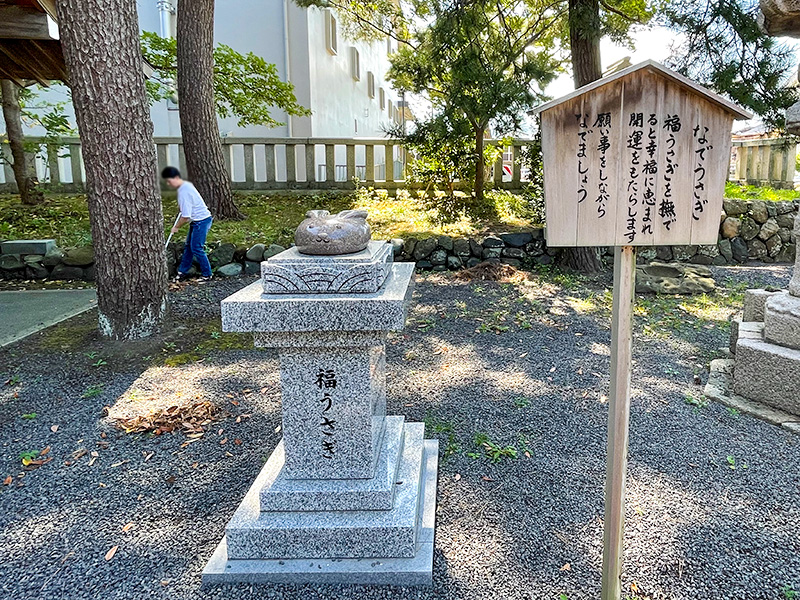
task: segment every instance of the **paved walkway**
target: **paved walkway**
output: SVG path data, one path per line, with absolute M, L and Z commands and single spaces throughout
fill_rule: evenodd
M 96 306 L 96 294 L 94 289 L 84 289 L 82 290 L 46 290 L 8 291 L 0 292 L 0 347 L 7 345 L 52 325 L 81 313 Z

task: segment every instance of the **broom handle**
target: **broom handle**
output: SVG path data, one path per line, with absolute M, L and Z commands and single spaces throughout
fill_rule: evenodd
M 170 233 L 165 244 L 165 249 L 167 248 L 173 236 L 173 234 L 171 230 Z M 174 228 L 178 223 L 178 219 L 179 221 L 181 215 L 180 211 L 176 217 L 173 227 Z

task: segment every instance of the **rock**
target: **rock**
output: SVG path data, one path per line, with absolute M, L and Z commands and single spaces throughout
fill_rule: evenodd
M 23 257 L 23 262 L 27 265 L 38 264 L 42 263 L 43 259 L 44 259 L 44 255 L 35 254 L 31 254 Z
M 497 237 L 489 236 L 483 240 L 482 245 L 485 248 L 503 248 L 504 244 L 503 240 Z
M 779 201 L 772 203 L 775 205 L 776 211 L 779 216 L 784 215 L 795 212 L 795 207 L 791 201 Z
M 64 252 L 59 248 L 53 247 L 45 254 L 42 262 L 44 266 L 52 267 L 63 262 Z
M 454 239 L 450 236 L 444 235 L 437 238 L 438 246 L 448 252 L 452 252 L 454 247 Z
M 461 258 L 457 256 L 448 256 L 446 263 L 447 268 L 451 270 L 457 270 L 462 268 L 463 264 Z
M 474 257 L 472 257 L 468 259 L 466 264 L 467 268 L 471 268 L 480 264 L 481 260 L 481 259 Z
M 791 229 L 784 228 L 780 228 L 777 234 L 783 243 L 787 243 L 791 241 L 792 233 Z
M 535 241 L 536 240 L 544 240 L 544 227 L 536 227 L 530 231 L 531 234 Z
M 83 270 L 83 279 L 86 281 L 90 281 L 92 282 L 96 280 L 96 270 L 95 265 L 91 265 Z
M 723 209 L 728 216 L 736 216 L 746 214 L 748 210 L 747 202 L 739 199 L 731 199 L 725 198 L 723 201 Z
M 25 267 L 25 263 L 14 255 L 7 254 L 3 255 L 0 255 L 0 269 L 8 271 L 22 271 Z
M 640 259 L 645 263 L 649 263 L 657 258 L 657 252 L 655 247 L 641 247 L 637 249 L 637 260 Z
M 403 250 L 404 254 L 408 256 L 408 257 L 412 257 L 416 244 L 416 239 L 412 238 L 404 241 L 404 246 Z
M 660 262 L 668 262 L 674 259 L 674 255 L 672 247 L 668 246 L 657 246 L 656 249 L 656 256 Z
M 468 258 L 471 254 L 470 243 L 468 239 L 460 238 L 453 241 L 453 251 L 456 256 Z
M 517 268 L 521 267 L 522 264 L 520 260 L 512 258 L 501 258 L 500 263 L 508 265 Z
M 712 263 L 713 265 L 720 266 L 727 265 L 728 261 L 724 256 L 720 255 L 713 258 Z
M 491 247 L 489 248 L 484 248 L 482 253 L 482 257 L 484 260 L 492 258 L 500 258 L 502 249 L 498 247 Z
M 757 237 L 760 231 L 760 226 L 752 219 L 746 216 L 742 221 L 740 229 L 740 235 L 745 241 L 749 241 Z
M 477 241 L 473 239 L 469 239 L 470 250 L 473 257 L 480 258 L 482 257 L 482 252 L 483 248 Z
M 235 249 L 232 262 L 243 263 L 246 259 L 248 248 L 245 246 L 239 246 Z
M 693 266 L 680 263 L 663 263 L 655 262 L 648 265 L 636 267 L 636 293 L 690 294 L 709 293 L 715 289 L 715 284 L 709 269 L 701 266 Z
M 261 263 L 259 262 L 251 261 L 247 260 L 244 264 L 244 273 L 248 275 L 261 275 Z
M 718 247 L 715 243 L 715 245 L 703 245 L 699 246 L 698 250 L 698 254 L 712 258 L 719 256 L 720 252 Z
M 548 254 L 544 254 L 536 257 L 535 260 L 537 264 L 545 265 L 549 265 L 553 263 L 554 261 L 553 257 L 552 257 Z
M 698 245 L 690 245 L 686 246 L 674 246 L 673 249 L 674 260 L 683 262 L 688 261 L 695 255 L 697 254 L 698 249 Z
M 442 272 L 447 270 L 447 269 L 446 265 L 434 265 L 432 269 L 432 271 L 437 272 Z
M 519 260 L 525 258 L 525 253 L 522 249 L 515 247 L 509 248 L 503 248 L 501 252 L 501 257 L 511 258 Z
M 403 253 L 404 245 L 404 240 L 399 238 L 395 238 L 390 240 L 392 247 L 393 253 L 393 257 L 399 257 Z
M 780 251 L 775 258 L 776 262 L 789 263 L 795 263 L 796 244 L 792 243 L 783 244 L 783 245 Z
M 795 216 L 794 214 L 778 214 L 776 217 L 776 221 L 781 228 L 793 229 L 794 226 Z
M 212 267 L 218 267 L 226 265 L 233 262 L 236 248 L 232 243 L 222 243 L 207 255 Z
M 257 243 L 250 247 L 247 251 L 245 255 L 245 259 L 249 261 L 259 262 L 260 263 L 263 258 L 264 252 L 266 248 L 265 244 Z
M 765 241 L 772 237 L 776 234 L 780 228 L 775 218 L 769 218 L 762 226 L 758 236 L 762 241 Z
M 766 222 L 769 218 L 769 214 L 767 209 L 766 202 L 762 200 L 753 200 L 750 204 L 750 217 L 758 223 L 762 224 Z
M 94 263 L 94 250 L 92 246 L 86 246 L 67 250 L 62 260 L 63 263 L 68 266 L 74 266 L 85 267 Z
M 721 210 L 720 213 L 720 224 L 722 224 L 727 217 L 727 216 L 724 211 L 725 210 Z
M 768 256 L 773 258 L 778 255 L 783 245 L 779 235 L 774 235 L 765 242 L 767 250 Z
M 431 263 L 435 266 L 441 265 L 445 265 L 447 261 L 448 256 L 447 252 L 443 249 L 437 249 L 431 253 L 429 259 Z
M 49 270 L 40 263 L 29 263 L 25 270 L 26 278 L 31 279 L 43 279 L 49 277 Z
M 243 268 L 241 264 L 237 263 L 229 263 L 221 266 L 216 269 L 216 275 L 223 277 L 234 277 L 239 276 L 243 273 Z
M 767 246 L 761 241 L 757 239 L 754 239 L 749 242 L 748 247 L 749 248 L 748 257 L 755 260 L 762 260 L 768 256 Z
M 698 254 L 693 257 L 688 261 L 692 264 L 705 265 L 713 265 L 713 258 L 706 255 Z
M 262 258 L 263 260 L 267 260 L 272 257 L 277 255 L 286 250 L 283 246 L 276 244 L 272 244 L 267 247 L 264 251 Z
M 429 238 L 417 241 L 413 252 L 414 260 L 419 261 L 428 258 L 431 254 L 436 249 L 438 242 L 436 238 Z
M 416 265 L 417 269 L 422 270 L 429 270 L 433 268 L 433 264 L 430 261 L 426 260 L 420 260 L 422 261 L 417 261 Z
M 776 217 L 777 215 L 777 210 L 775 204 L 775 202 L 766 202 L 767 212 L 770 218 Z
M 543 239 L 534 239 L 532 242 L 525 245 L 524 250 L 527 255 L 538 255 L 543 253 L 545 244 Z
M 738 236 L 740 231 L 741 225 L 742 224 L 740 219 L 735 217 L 727 217 L 723 222 L 721 226 L 721 234 L 723 238 L 728 239 Z
M 718 249 L 720 254 L 724 257 L 727 262 L 732 262 L 733 256 L 731 241 L 730 239 L 723 239 L 718 242 Z
M 515 248 L 521 248 L 533 241 L 533 235 L 529 232 L 520 232 L 518 233 L 504 233 L 499 236 L 506 245 Z
M 55 266 L 50 274 L 50 278 L 56 280 L 79 280 L 83 278 L 83 269 L 75 266 L 68 266 L 64 264 L 59 264 Z
M 743 263 L 747 261 L 749 252 L 747 244 L 742 237 L 731 238 L 731 246 L 733 258 L 736 262 Z

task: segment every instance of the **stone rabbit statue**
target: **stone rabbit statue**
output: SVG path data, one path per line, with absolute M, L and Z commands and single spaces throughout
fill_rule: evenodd
M 366 249 L 371 238 L 371 229 L 366 219 L 369 213 L 365 210 L 344 210 L 335 215 L 331 215 L 328 210 L 311 210 L 306 213 L 306 219 L 300 224 L 295 233 L 295 244 L 299 253 L 311 255 L 333 255 L 355 253 Z

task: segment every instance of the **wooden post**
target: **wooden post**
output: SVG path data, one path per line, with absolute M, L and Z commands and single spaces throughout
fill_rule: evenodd
M 621 596 L 621 576 L 624 530 L 625 498 L 629 420 L 632 342 L 632 324 L 635 283 L 635 248 L 631 246 L 615 247 L 613 295 L 610 395 L 607 449 L 607 468 L 605 493 L 604 546 L 602 574 L 602 600 L 619 600 Z

